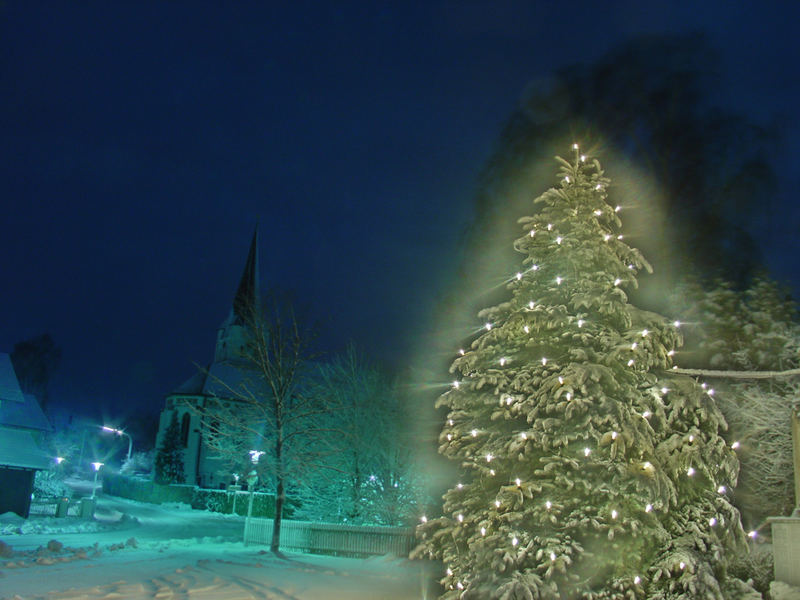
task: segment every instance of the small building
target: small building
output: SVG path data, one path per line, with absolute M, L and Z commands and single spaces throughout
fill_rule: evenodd
M 46 470 L 52 466 L 54 458 L 49 456 L 41 447 L 43 434 L 53 430 L 34 395 L 22 393 L 9 353 L 0 353 L 0 513 L 13 512 L 24 518 L 29 516 L 30 506 L 35 474 L 37 470 Z
M 184 482 L 207 488 L 223 488 L 230 482 L 230 474 L 225 471 L 221 462 L 204 442 L 207 425 L 200 416 L 191 410 L 192 405 L 202 408 L 213 398 L 214 402 L 236 402 L 228 388 L 236 389 L 243 377 L 246 366 L 239 357 L 245 342 L 246 312 L 249 307 L 255 306 L 258 298 L 258 235 L 255 231 L 242 275 L 229 314 L 217 330 L 216 345 L 213 360 L 166 396 L 165 407 L 161 414 L 155 448 L 160 449 L 164 434 L 171 421 L 173 413 L 177 413 L 183 444 Z

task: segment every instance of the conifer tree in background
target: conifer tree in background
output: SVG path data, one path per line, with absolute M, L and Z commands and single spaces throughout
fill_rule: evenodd
M 155 481 L 163 483 L 184 483 L 185 479 L 183 458 L 184 448 L 182 443 L 180 426 L 177 415 L 177 411 L 174 411 L 169 425 L 165 432 L 161 444 L 156 453 L 154 469 L 155 473 Z
M 525 233 L 514 245 L 525 256 L 522 269 L 509 279 L 510 300 L 482 311 L 483 331 L 453 364 L 456 381 L 437 403 L 450 411 L 440 437 L 440 452 L 460 464 L 459 480 L 444 496 L 444 516 L 419 526 L 423 541 L 415 554 L 441 558 L 446 569 L 444 598 L 560 599 L 569 598 L 709 598 L 729 600 L 748 590 L 745 584 L 726 575 L 727 552 L 745 545 L 738 512 L 727 498 L 737 479 L 738 460 L 719 432 L 725 425 L 709 391 L 690 378 L 671 373 L 671 356 L 681 341 L 678 325 L 629 304 L 624 289 L 635 286 L 637 270 L 651 268 L 639 252 L 622 241 L 619 209 L 607 204 L 608 182 L 597 161 L 587 161 L 576 145 L 574 162 L 561 160 L 560 183 L 534 201 L 542 207 L 535 216 L 521 219 Z

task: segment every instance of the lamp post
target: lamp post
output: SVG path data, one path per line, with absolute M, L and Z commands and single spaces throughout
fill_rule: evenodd
M 95 498 L 97 482 L 98 473 L 100 469 L 104 464 L 103 462 L 93 462 L 91 463 L 94 468 L 94 478 L 91 498 L 93 499 Z
M 123 435 L 127 436 L 129 440 L 127 456 L 127 460 L 130 461 L 132 452 L 132 437 L 125 431 L 107 426 L 104 425 L 100 428 L 104 431 L 113 433 L 119 436 Z

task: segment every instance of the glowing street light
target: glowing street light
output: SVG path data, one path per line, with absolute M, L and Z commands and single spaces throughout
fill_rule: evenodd
M 129 440 L 127 456 L 127 460 L 130 461 L 132 452 L 132 438 L 129 434 L 124 431 L 104 425 L 101 428 L 103 431 L 113 433 L 119 436 L 123 435 L 127 436 Z
M 103 462 L 93 462 L 91 463 L 94 468 L 94 478 L 91 498 L 94 499 L 96 494 L 97 481 L 98 473 L 100 469 L 104 464 Z
M 252 464 L 258 464 L 261 455 L 265 454 L 265 452 L 264 451 L 256 450 L 250 450 L 249 453 L 251 460 Z

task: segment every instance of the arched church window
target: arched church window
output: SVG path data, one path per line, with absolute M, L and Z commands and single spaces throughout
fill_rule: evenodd
M 181 437 L 182 443 L 184 447 L 188 447 L 188 440 L 190 421 L 190 416 L 187 411 L 183 416 L 181 422 Z

